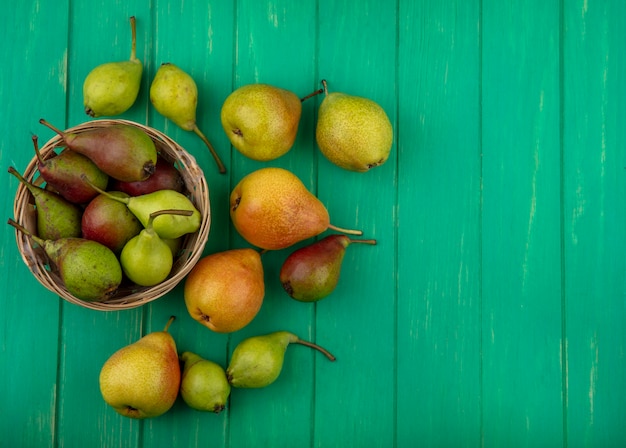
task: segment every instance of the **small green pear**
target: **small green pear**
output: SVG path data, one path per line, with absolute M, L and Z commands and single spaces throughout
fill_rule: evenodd
M 386 162 L 389 156 L 393 141 L 393 129 L 390 121 L 383 108 L 378 104 L 370 99 L 337 92 L 328 93 L 326 81 L 322 81 L 326 95 L 319 108 L 316 129 L 316 139 L 319 149 L 328 160 L 340 167 L 347 170 L 359 172 L 365 172 Z
M 187 351 L 181 354 L 180 358 L 183 363 L 183 369 L 180 390 L 180 394 L 187 405 L 196 410 L 218 413 L 225 409 L 231 389 L 224 370 L 220 365 L 212 361 L 205 359 L 194 353 Z
M 118 413 L 129 418 L 140 419 L 156 417 L 165 413 L 173 406 L 179 392 L 181 373 L 175 340 L 167 330 L 175 318 L 171 316 L 163 331 L 157 331 L 150 333 L 133 343 L 120 349 L 110 356 L 104 364 L 99 375 L 100 390 L 104 401 Z
M 174 64 L 167 62 L 161 64 L 152 82 L 150 89 L 150 100 L 157 111 L 183 129 L 187 131 L 193 131 L 205 143 L 216 163 L 221 174 L 225 173 L 226 169 L 219 156 L 207 138 L 198 127 L 196 118 L 198 95 L 197 85 L 190 75 Z
M 238 88 L 229 95 L 224 102 L 221 111 L 221 120 L 222 126 L 233 147 L 246 156 L 254 160 L 265 161 L 276 159 L 289 151 L 295 142 L 302 110 L 301 101 L 293 92 L 267 84 L 257 83 L 242 86 Z
M 141 286 L 154 286 L 165 280 L 170 274 L 173 263 L 173 255 L 170 246 L 160 238 L 153 228 L 154 218 L 164 214 L 171 214 L 185 216 L 190 216 L 194 212 L 187 210 L 162 210 L 151 213 L 146 226 L 140 233 L 129 240 L 124 246 L 120 254 L 120 261 L 124 274 L 133 282 Z
M 130 108 L 136 100 L 140 87 L 143 68 L 142 62 L 136 56 L 136 20 L 134 16 L 130 18 L 132 37 L 132 42 L 130 59 L 126 61 L 104 63 L 94 68 L 86 77 L 83 86 L 84 107 L 87 114 L 92 117 L 107 116 L 113 116 L 121 114 Z
M 325 349 L 315 344 L 302 340 L 295 334 L 285 331 L 278 331 L 262 336 L 256 336 L 245 339 L 236 346 L 229 365 L 226 371 L 228 380 L 231 385 L 238 388 L 258 388 L 265 387 L 273 383 L 279 376 L 282 370 L 286 350 L 289 344 L 295 343 L 308 346 L 322 352 L 330 361 L 335 361 L 335 357 Z

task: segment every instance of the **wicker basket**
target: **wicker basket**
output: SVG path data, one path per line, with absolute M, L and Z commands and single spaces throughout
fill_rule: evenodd
M 69 293 L 42 248 L 21 232 L 16 231 L 17 246 L 25 263 L 35 277 L 44 287 L 70 302 L 84 307 L 102 311 L 109 311 L 135 308 L 157 299 L 172 290 L 189 272 L 200 258 L 208 238 L 210 223 L 210 208 L 208 187 L 203 173 L 193 157 L 175 142 L 164 134 L 154 129 L 126 120 L 94 120 L 71 128 L 66 131 L 74 133 L 81 133 L 92 129 L 106 127 L 120 123 L 135 126 L 145 131 L 153 140 L 160 155 L 165 159 L 175 164 L 182 176 L 186 189 L 185 193 L 200 212 L 202 219 L 201 225 L 196 233 L 185 235 L 179 255 L 175 258 L 171 273 L 165 281 L 152 287 L 140 287 L 136 285 L 123 283 L 116 293 L 103 302 L 90 302 L 79 299 Z M 36 213 L 33 197 L 25 186 L 20 182 L 14 201 L 14 219 L 36 235 Z M 56 156 L 55 148 L 64 146 L 60 136 L 55 136 L 39 149 L 44 159 Z M 39 177 L 36 157 L 31 160 L 22 176 L 36 184 L 41 184 L 43 180 Z

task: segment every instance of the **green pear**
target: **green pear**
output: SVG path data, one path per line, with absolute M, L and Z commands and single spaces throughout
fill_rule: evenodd
M 151 213 L 147 225 L 140 233 L 129 240 L 124 246 L 120 255 L 120 261 L 124 274 L 133 282 L 141 286 L 154 286 L 165 280 L 170 274 L 173 263 L 173 253 L 169 245 L 160 238 L 153 228 L 154 218 L 164 214 L 172 214 L 189 216 L 194 212 L 187 210 L 163 210 Z
M 221 121 L 223 128 L 231 143 L 242 154 L 254 160 L 265 161 L 276 159 L 289 151 L 295 142 L 302 110 L 301 101 L 293 92 L 266 84 L 256 83 L 239 87 L 228 96 L 223 104 L 221 111 Z
M 121 114 L 130 108 L 136 100 L 140 87 L 143 68 L 142 63 L 136 56 L 136 20 L 133 15 L 130 19 L 132 36 L 132 42 L 130 59 L 126 61 L 104 63 L 94 68 L 87 76 L 84 81 L 83 88 L 84 107 L 87 114 L 92 117 L 107 116 L 113 116 Z
M 104 401 L 120 414 L 129 418 L 140 419 L 155 417 L 162 415 L 172 407 L 179 393 L 181 374 L 176 344 L 168 329 L 175 317 L 171 316 L 163 330 L 149 333 L 134 343 L 120 349 L 110 356 L 104 364 L 99 375 L 100 390 Z
M 372 168 L 383 164 L 388 159 L 393 141 L 393 129 L 390 121 L 383 108 L 378 104 L 370 99 L 337 92 L 328 93 L 326 81 L 322 81 L 326 95 L 319 108 L 316 129 L 316 139 L 319 149 L 327 159 L 336 165 L 344 169 L 359 172 L 365 172 Z
M 211 143 L 198 127 L 196 118 L 198 95 L 197 85 L 191 76 L 174 64 L 167 62 L 161 64 L 152 82 L 150 89 L 150 100 L 157 111 L 183 129 L 187 131 L 193 131 L 205 143 L 216 163 L 221 174 L 226 172 L 224 165 Z
M 70 202 L 55 192 L 35 185 L 27 180 L 13 167 L 9 167 L 8 172 L 14 175 L 28 190 L 34 199 L 37 217 L 37 235 L 44 240 L 56 240 L 60 238 L 81 237 L 81 221 L 83 210 L 77 205 Z
M 122 271 L 118 259 L 110 249 L 100 243 L 82 238 L 62 238 L 54 240 L 45 240 L 34 235 L 22 226 L 9 218 L 8 224 L 20 231 L 44 249 L 48 257 L 56 268 L 67 291 L 77 298 L 86 301 L 101 302 L 115 294 L 122 280 Z
M 289 255 L 282 265 L 279 276 L 282 286 L 291 297 L 299 301 L 312 302 L 320 300 L 328 296 L 337 286 L 345 253 L 347 247 L 353 243 L 370 244 L 375 245 L 376 241 L 372 239 L 352 239 L 345 235 L 330 235 L 322 239 L 296 250 Z
M 218 413 L 225 409 L 231 389 L 224 370 L 220 365 L 212 361 L 204 359 L 194 353 L 186 351 L 181 354 L 180 358 L 183 363 L 183 367 L 180 391 L 181 396 L 187 405 L 196 410 Z
M 308 346 L 322 352 L 330 361 L 335 361 L 335 357 L 322 347 L 307 341 L 302 340 L 295 334 L 285 331 L 278 331 L 262 336 L 256 336 L 245 339 L 238 344 L 233 352 L 230 363 L 226 371 L 228 380 L 231 385 L 238 388 L 259 388 L 268 386 L 278 378 L 282 370 L 286 350 L 289 344 L 295 343 Z

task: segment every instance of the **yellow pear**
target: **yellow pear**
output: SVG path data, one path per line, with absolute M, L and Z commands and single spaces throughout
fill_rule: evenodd
M 326 82 L 323 82 L 326 95 L 319 108 L 316 129 L 316 139 L 319 149 L 329 161 L 342 168 L 353 171 L 364 172 L 372 168 L 383 164 L 388 159 L 393 141 L 393 129 L 390 121 L 383 108 L 378 104 L 370 99 L 337 92 L 328 93 Z
M 328 229 L 332 229 L 352 234 L 361 235 L 361 231 L 341 229 L 330 224 L 328 211 L 318 198 L 308 191 L 298 177 L 286 169 L 275 167 L 266 167 L 255 171 L 244 177 L 233 189 L 230 196 L 230 216 L 235 227 L 242 237 L 255 246 L 268 250 L 279 250 L 290 246 L 298 242 L 317 235 Z
M 173 338 L 167 331 L 171 322 L 175 319 L 173 315 L 168 321 L 163 331 L 159 331 L 148 334 L 134 343 L 120 349 L 116 352 L 104 363 L 99 376 L 100 389 L 105 402 L 121 415 L 132 418 L 140 419 L 160 416 L 170 409 L 178 396 L 181 378 L 181 371 L 175 342 Z
M 259 252 L 249 248 L 228 250 L 208 255 L 198 261 L 185 280 L 184 291 L 184 298 L 187 309 L 192 318 L 213 331 L 220 333 L 227 333 L 236 331 L 244 327 L 254 319 L 261 307 L 265 293 L 264 274 Z
M 302 108 L 300 99 L 293 92 L 266 84 L 257 83 L 242 86 L 231 93 L 224 102 L 221 111 L 221 120 L 223 128 L 232 145 L 244 155 L 254 160 L 263 161 L 273 160 L 287 153 L 293 145 L 296 137 Z

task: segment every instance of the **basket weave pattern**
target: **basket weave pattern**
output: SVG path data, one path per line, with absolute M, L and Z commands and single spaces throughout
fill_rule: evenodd
M 102 302 L 89 302 L 77 298 L 68 292 L 54 266 L 50 261 L 42 248 L 21 232 L 16 231 L 16 240 L 18 248 L 26 265 L 38 281 L 46 288 L 69 302 L 85 307 L 100 311 L 131 309 L 157 299 L 172 290 L 189 272 L 201 256 L 208 238 L 210 226 L 210 207 L 208 186 L 203 173 L 193 157 L 168 136 L 154 129 L 128 120 L 95 120 L 67 129 L 71 133 L 82 133 L 92 129 L 101 128 L 117 124 L 127 124 L 142 129 L 152 138 L 160 155 L 167 161 L 174 163 L 184 181 L 186 194 L 201 214 L 202 220 L 200 228 L 195 232 L 185 236 L 180 251 L 176 257 L 170 274 L 166 280 L 152 287 L 141 287 L 124 281 L 116 293 Z M 14 202 L 14 219 L 36 235 L 36 211 L 33 197 L 24 184 L 19 183 Z M 56 149 L 64 146 L 61 137 L 57 135 L 39 149 L 44 159 L 52 158 L 57 154 Z M 44 182 L 38 172 L 38 159 L 34 157 L 23 172 L 24 178 L 40 186 Z

